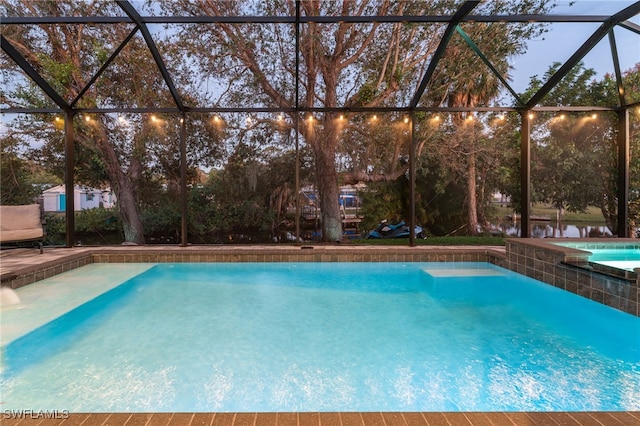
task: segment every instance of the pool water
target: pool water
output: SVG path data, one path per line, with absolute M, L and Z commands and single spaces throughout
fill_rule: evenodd
M 497 411 L 611 411 L 640 409 L 640 318 L 616 310 L 486 263 L 232 263 L 228 264 L 159 264 L 5 346 L 1 396 L 3 409 L 65 409 L 73 412 L 132 411 Z
M 590 252 L 592 254 L 588 257 L 588 261 L 594 263 L 617 269 L 633 272 L 635 268 L 640 268 L 640 248 L 626 244 L 613 243 L 607 244 L 598 244 L 598 246 L 604 246 L 607 248 L 592 248 L 594 244 L 584 243 L 575 243 L 554 243 L 555 245 L 573 248 Z
M 634 249 L 626 248 L 624 249 L 587 249 L 593 254 L 589 256 L 589 261 L 615 268 L 633 272 L 635 268 L 640 268 L 640 249 Z

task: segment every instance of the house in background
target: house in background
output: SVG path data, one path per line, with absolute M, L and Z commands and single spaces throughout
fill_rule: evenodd
M 74 210 L 77 211 L 101 207 L 110 208 L 115 205 L 115 196 L 109 188 L 103 190 L 89 187 L 76 185 L 74 188 Z M 64 185 L 59 185 L 46 190 L 42 192 L 43 204 L 43 208 L 45 212 L 56 212 L 65 211 L 66 207 L 67 197 Z

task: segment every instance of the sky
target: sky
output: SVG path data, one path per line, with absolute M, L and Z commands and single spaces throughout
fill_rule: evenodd
M 538 75 L 541 79 L 551 65 L 555 62 L 565 63 L 571 56 L 588 38 L 601 25 L 597 23 L 557 23 L 548 26 L 549 31 L 536 39 L 532 40 L 528 43 L 528 50 L 526 54 L 512 58 L 513 76 L 510 82 L 515 91 L 519 93 L 524 91 L 528 85 L 531 76 Z M 574 2 L 558 1 L 558 7 L 554 10 L 554 14 L 573 14 L 610 15 L 634 3 L 634 1 L 597 0 L 579 0 Z M 622 72 L 631 68 L 640 61 L 640 36 L 626 29 L 617 26 L 614 31 Z M 604 37 L 598 44 L 583 60 L 586 68 L 593 68 L 598 74 L 598 78 L 614 71 L 613 61 L 608 37 Z M 640 16 L 636 16 L 630 20 L 640 26 Z

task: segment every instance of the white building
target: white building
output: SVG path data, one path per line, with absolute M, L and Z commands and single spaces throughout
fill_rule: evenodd
M 115 196 L 110 189 L 102 190 L 85 186 L 76 185 L 74 188 L 74 210 L 76 211 L 101 207 L 110 208 L 115 205 Z M 44 191 L 42 195 L 43 199 L 43 207 L 45 212 L 56 212 L 65 211 L 67 198 L 64 185 L 59 185 Z

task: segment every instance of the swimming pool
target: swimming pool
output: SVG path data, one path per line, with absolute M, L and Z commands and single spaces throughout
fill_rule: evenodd
M 640 319 L 486 263 L 232 263 L 228 264 L 158 264 L 54 320 L 7 344 L 4 350 L 5 371 L 1 380 L 3 409 L 43 408 L 87 412 L 116 411 L 543 411 L 640 410 Z

